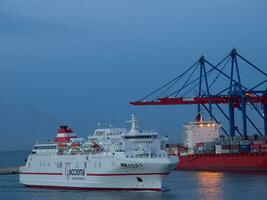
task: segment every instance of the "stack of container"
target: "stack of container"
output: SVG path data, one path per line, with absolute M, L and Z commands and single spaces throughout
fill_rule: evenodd
M 239 142 L 240 146 L 240 153 L 249 153 L 250 151 L 250 141 L 246 140 L 243 140 Z
M 184 148 L 179 149 L 180 154 L 184 152 L 196 154 L 228 154 L 249 153 L 258 153 L 263 152 L 267 153 L 267 137 L 265 136 L 246 136 L 248 137 L 240 136 L 237 136 L 233 137 L 223 137 L 215 138 L 213 142 L 205 142 L 197 143 L 195 147 L 192 150 Z
M 253 153 L 259 153 L 260 151 L 260 145 L 258 144 L 251 144 L 250 147 L 250 152 Z
M 260 152 L 265 153 L 267 152 L 267 144 L 260 144 Z
M 217 154 L 221 154 L 222 152 L 222 145 L 215 145 L 215 153 Z
M 194 150 L 196 154 L 203 154 L 204 152 L 204 143 L 197 143 L 195 149 Z
M 238 153 L 240 152 L 239 148 L 240 150 L 239 143 L 238 141 L 231 141 L 230 144 L 230 153 Z
M 265 140 L 253 140 L 253 144 L 260 144 L 258 145 L 262 144 L 265 144 Z
M 221 146 L 222 150 L 222 153 L 225 154 L 229 154 L 230 152 L 230 141 L 223 141 Z
M 210 154 L 210 153 L 214 153 L 215 149 L 215 145 L 214 142 L 206 142 L 208 143 L 204 143 L 203 149 L 203 153 Z

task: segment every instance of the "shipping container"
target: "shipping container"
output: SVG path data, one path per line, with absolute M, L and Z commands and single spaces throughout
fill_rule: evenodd
M 239 145 L 239 141 L 231 141 L 230 144 L 233 145 Z
M 241 151 L 238 149 L 230 149 L 230 153 L 239 153 Z
M 194 152 L 196 153 L 194 154 L 204 154 L 204 152 L 199 150 Z
M 230 149 L 222 149 L 222 154 L 229 154 L 230 153 Z
M 215 153 L 217 154 L 221 154 L 222 152 L 222 146 L 220 145 L 215 145 Z
M 222 142 L 222 138 L 216 138 L 212 141 L 216 144 L 221 144 Z
M 251 149 L 250 152 L 253 153 L 259 153 L 260 151 L 260 149 Z
M 265 144 L 267 142 L 264 140 L 255 140 L 254 139 L 253 144 Z
M 236 136 L 232 139 L 235 141 L 239 141 L 242 140 L 242 137 L 240 136 Z
M 249 153 L 250 151 L 250 145 L 248 144 L 240 144 L 240 152 L 243 153 Z
M 239 144 L 232 144 L 231 146 L 230 144 L 230 149 L 236 150 L 237 148 L 239 151 Z
M 267 149 L 260 149 L 260 152 L 265 153 L 267 152 Z
M 239 145 L 249 145 L 250 143 L 250 141 L 246 140 L 242 140 L 238 142 L 241 144 Z
M 230 145 L 230 141 L 224 141 L 220 144 L 225 145 Z
M 260 145 L 258 144 L 251 144 L 250 147 L 252 149 L 259 149 L 260 147 Z
M 240 144 L 240 149 L 249 149 L 250 147 L 250 145 L 248 144 Z
M 199 150 L 203 150 L 204 147 L 202 146 L 196 148 Z
M 204 143 L 196 143 L 196 147 L 203 147 L 204 145 Z
M 267 144 L 261 144 L 260 147 L 261 149 L 265 149 L 266 148 L 267 150 Z
M 229 149 L 230 149 L 230 145 L 221 145 L 222 149 L 222 150 Z
M 265 140 L 266 141 L 267 140 L 267 136 L 258 136 L 258 140 Z
M 240 153 L 249 153 L 250 151 L 250 149 L 240 149 Z

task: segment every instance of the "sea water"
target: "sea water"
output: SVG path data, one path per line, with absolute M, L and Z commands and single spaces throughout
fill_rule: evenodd
M 204 172 L 182 171 L 173 171 L 167 178 L 164 184 L 164 192 L 145 192 L 109 191 L 76 191 L 56 190 L 34 189 L 25 187 L 19 183 L 19 175 L 0 175 L 0 200 L 43 200 L 47 199 L 52 200 L 109 200 L 143 200 L 147 199 L 156 200 L 171 200 L 178 199 L 193 200 L 197 199 L 204 200 L 227 200 L 231 199 L 236 200 L 240 199 L 245 200 L 267 199 L 266 193 L 267 191 L 267 173 L 240 173 L 218 172 Z M 2 152 L 0 159 L 5 158 L 7 166 L 23 164 L 27 152 Z

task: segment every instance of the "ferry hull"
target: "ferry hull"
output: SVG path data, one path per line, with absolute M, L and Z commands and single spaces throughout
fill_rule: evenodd
M 131 166 L 136 166 L 133 168 L 122 168 L 119 166 L 110 166 L 116 163 L 125 162 L 125 160 L 114 159 L 114 161 L 110 160 L 103 161 L 101 169 L 99 168 L 94 168 L 94 161 L 88 163 L 87 169 L 76 168 L 77 164 L 75 161 L 79 162 L 80 160 L 84 160 L 85 156 L 61 156 L 61 162 L 65 163 L 62 168 L 59 169 L 54 166 L 40 168 L 28 169 L 30 168 L 21 167 L 20 172 L 20 183 L 24 184 L 25 186 L 34 188 L 55 189 L 80 190 L 141 190 L 160 191 L 164 180 L 172 170 L 176 167 L 178 159 L 177 157 L 170 157 L 165 159 L 161 159 L 161 163 L 159 159 L 132 159 Z M 53 157 L 47 157 L 47 160 L 51 163 L 56 160 L 57 156 Z M 30 158 L 33 160 L 42 158 L 35 156 L 37 157 Z M 68 165 L 68 160 L 72 160 L 72 164 Z M 42 156 L 44 161 L 46 156 Z M 78 166 L 82 166 L 81 161 Z M 73 169 L 68 167 L 73 165 Z M 139 164 L 139 168 L 135 165 Z M 45 169 L 48 171 L 43 171 Z M 141 162 L 142 166 L 140 167 Z
M 251 153 L 249 154 L 204 154 L 184 156 L 179 156 L 180 160 L 176 168 L 178 170 L 189 170 L 210 171 L 233 171 L 240 172 L 244 171 L 259 172 L 267 172 L 267 153 Z
M 60 175 L 48 175 L 40 175 L 43 177 L 35 177 L 39 175 L 21 174 L 21 181 L 25 186 L 34 188 L 55 189 L 78 190 L 143 190 L 160 191 L 162 187 L 162 183 L 165 178 L 169 173 L 161 173 L 159 174 L 145 174 L 123 175 L 114 175 L 88 176 L 82 180 L 79 181 L 75 180 L 70 180 L 66 181 L 65 178 Z M 143 180 L 140 182 L 138 182 L 138 179 Z

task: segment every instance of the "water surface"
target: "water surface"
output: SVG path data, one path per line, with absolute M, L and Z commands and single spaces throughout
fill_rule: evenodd
M 215 172 L 201 172 L 179 171 L 173 171 L 167 179 L 164 185 L 166 189 L 164 192 L 138 192 L 116 191 L 72 191 L 56 190 L 34 189 L 24 187 L 23 185 L 19 184 L 19 175 L 4 175 L 0 176 L 0 200 L 40 200 L 44 199 L 55 200 L 71 200 L 73 199 L 78 200 L 91 200 L 141 200 L 147 199 L 160 200 L 167 200 L 180 199 L 193 200 L 197 199 L 204 200 L 228 200 L 230 199 L 255 200 L 259 199 L 264 200 L 266 196 L 267 186 L 267 173 L 237 173 Z M 0 152 L 0 160 L 5 162 L 0 162 L 1 166 L 5 166 L 19 165 L 23 164 L 24 160 L 28 153 L 27 151 L 23 151 L 19 152 Z

